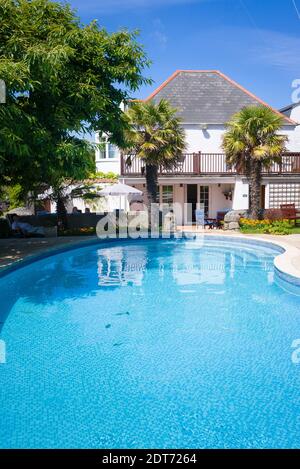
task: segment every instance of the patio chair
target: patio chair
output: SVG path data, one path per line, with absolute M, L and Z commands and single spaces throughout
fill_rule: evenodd
M 19 229 L 16 230 L 12 229 L 12 224 L 13 222 L 12 215 L 8 214 L 6 215 L 6 219 L 8 223 L 10 232 L 11 232 L 11 236 L 15 238 L 23 238 L 25 237 L 21 230 Z
M 296 209 L 295 204 L 282 204 L 280 207 L 282 214 L 283 219 L 294 221 L 294 222 L 296 226 L 297 217 L 297 213 Z
M 28 231 L 18 227 L 17 228 L 13 228 L 13 214 L 8 214 L 7 213 L 6 218 L 8 221 L 12 234 L 13 237 L 20 238 L 44 238 L 45 236 L 45 228 L 42 226 L 36 226 L 30 222 L 24 221 L 34 229 L 32 230 Z M 21 222 L 23 222 L 23 221 L 22 217 L 19 217 Z M 28 216 L 24 216 L 25 219 Z
M 205 218 L 204 228 L 207 227 L 211 230 L 212 230 L 217 227 L 217 224 L 216 219 L 212 218 L 206 217 Z
M 199 228 L 204 228 L 205 226 L 205 213 L 203 209 L 197 209 L 194 211 L 195 215 L 196 228 L 201 227 Z
M 221 228 L 222 226 L 222 222 L 224 222 L 225 215 L 229 212 L 227 211 L 219 211 L 218 213 L 217 211 L 216 220 L 216 224 L 217 228 Z

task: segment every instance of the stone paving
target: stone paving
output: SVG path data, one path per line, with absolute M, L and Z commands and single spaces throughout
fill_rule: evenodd
M 38 255 L 46 251 L 56 250 L 56 249 L 64 246 L 81 244 L 97 237 L 91 236 L 84 236 L 80 237 L 68 237 L 46 238 L 16 239 L 18 238 L 0 239 L 0 271 L 4 268 L 9 266 L 26 258 L 29 256 Z

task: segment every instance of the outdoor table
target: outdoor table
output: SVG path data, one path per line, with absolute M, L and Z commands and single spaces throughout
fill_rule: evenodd
M 205 221 L 205 226 L 209 226 L 209 230 L 210 228 L 211 230 L 215 227 L 217 226 L 217 220 L 214 218 L 206 218 Z

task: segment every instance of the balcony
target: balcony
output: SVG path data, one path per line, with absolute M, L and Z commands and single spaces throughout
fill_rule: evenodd
M 222 153 L 200 153 L 194 153 L 184 154 L 179 162 L 171 169 L 159 168 L 159 176 L 166 176 L 170 175 L 178 176 L 185 176 L 234 175 L 238 174 L 234 167 L 229 167 L 226 162 L 226 156 Z M 282 155 L 282 160 L 280 164 L 274 163 L 271 168 L 265 170 L 263 174 L 286 175 L 300 174 L 300 152 L 298 153 L 286 153 Z M 144 176 L 145 170 L 143 161 L 135 156 L 130 155 L 128 156 L 121 156 L 121 176 L 138 177 Z

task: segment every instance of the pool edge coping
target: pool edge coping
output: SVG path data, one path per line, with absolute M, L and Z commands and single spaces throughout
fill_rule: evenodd
M 252 236 L 250 237 L 246 235 L 240 233 L 230 234 L 212 234 L 204 234 L 204 236 L 210 237 L 215 235 L 215 237 L 221 237 L 234 240 L 241 239 L 251 243 L 251 241 L 257 242 L 262 245 L 265 244 L 272 246 L 279 247 L 285 251 L 277 255 L 274 260 L 274 265 L 276 273 L 281 279 L 289 283 L 300 287 L 300 271 L 293 264 L 293 259 L 300 257 L 300 249 L 285 242 L 280 239 L 276 240 L 272 239 L 267 239 L 266 237 Z M 198 236 L 202 234 L 192 233 Z

